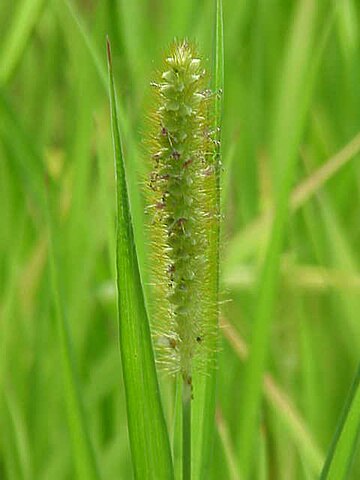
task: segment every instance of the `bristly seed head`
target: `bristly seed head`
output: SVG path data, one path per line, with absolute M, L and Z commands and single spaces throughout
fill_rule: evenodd
M 205 72 L 201 60 L 194 47 L 186 41 L 175 42 L 164 62 L 164 67 L 157 80 L 151 83 L 156 94 L 156 109 L 151 118 L 151 125 L 149 153 L 152 163 L 148 193 L 149 208 L 152 212 L 151 232 L 153 261 L 152 267 L 157 293 L 157 302 L 153 327 L 158 362 L 174 373 L 180 372 L 185 380 L 191 384 L 192 372 L 205 370 L 208 353 L 216 348 L 216 332 L 208 324 L 207 313 L 217 305 L 210 305 L 208 251 L 210 222 L 217 221 L 217 213 L 214 209 L 216 193 L 216 184 L 214 164 L 215 152 L 214 142 L 208 133 L 211 129 L 211 95 L 207 89 Z

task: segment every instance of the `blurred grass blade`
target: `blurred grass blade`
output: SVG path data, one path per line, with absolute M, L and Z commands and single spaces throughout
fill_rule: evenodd
M 334 206 L 330 204 L 327 193 L 323 192 L 318 198 L 323 219 L 324 229 L 327 233 L 329 241 L 329 251 L 333 265 L 338 269 L 349 274 L 357 274 L 358 270 L 358 264 L 356 255 L 352 248 L 351 244 L 346 237 L 343 226 L 340 221 L 336 213 Z M 360 347 L 360 324 L 359 320 L 360 304 L 360 298 L 358 294 L 352 293 L 350 289 L 346 289 L 344 292 L 340 292 L 339 299 L 345 314 L 343 320 L 347 321 L 346 330 L 350 335 L 348 337 L 349 344 L 352 347 L 350 351 L 354 351 L 354 361 L 358 361 L 358 354 Z M 342 331 L 346 325 L 342 321 Z
M 219 436 L 222 444 L 227 465 L 228 469 L 229 480 L 241 480 L 240 475 L 238 471 L 235 453 L 230 434 L 228 426 L 224 420 L 222 412 L 220 408 L 218 408 L 216 414 L 216 423 Z
M 336 431 L 320 480 L 342 480 L 348 478 L 351 462 L 354 456 L 360 433 L 360 364 L 357 373 L 349 394 Z
M 7 438 L 9 453 L 9 458 L 12 457 L 12 467 L 7 469 L 18 476 L 19 480 L 30 480 L 33 478 L 31 460 L 31 450 L 29 442 L 27 427 L 20 405 L 11 388 L 10 389 L 8 384 L 3 393 L 4 401 L 4 409 L 2 410 L 3 422 L 10 424 L 5 430 L 7 434 Z M 3 424 L 1 428 L 5 428 Z
M 14 21 L 10 28 L 8 34 L 3 43 L 0 59 L 0 85 L 8 82 L 15 70 L 21 58 L 23 52 L 28 45 L 28 40 L 42 12 L 45 0 L 24 0 L 18 4 L 17 10 L 13 16 Z
M 111 114 L 116 172 L 117 198 L 117 277 L 120 343 L 127 407 L 129 433 L 135 477 L 142 480 L 154 478 L 168 480 L 173 478 L 173 471 L 169 440 L 161 403 L 153 353 L 148 318 L 144 300 L 143 288 L 140 276 L 129 203 L 118 120 L 115 89 L 113 77 L 110 47 L 109 41 L 107 45 L 110 88 Z
M 263 381 L 263 390 L 264 396 L 271 407 L 288 432 L 289 436 L 297 447 L 299 453 L 306 463 L 309 469 L 317 476 L 320 474 L 324 459 L 323 454 L 313 437 L 312 433 L 305 421 L 295 407 L 286 393 L 280 387 L 269 373 L 265 373 Z M 226 320 L 222 319 L 223 334 L 230 344 L 241 361 L 247 361 L 248 357 L 248 346 L 239 335 L 234 327 Z
M 62 287 L 59 276 L 59 264 L 60 260 L 58 240 L 59 235 L 55 229 L 54 212 L 53 203 L 49 197 L 49 203 L 47 206 L 47 211 L 49 235 L 49 260 L 51 285 L 55 314 L 59 336 L 60 343 L 61 367 L 63 375 L 64 391 L 68 417 L 68 423 L 72 444 L 74 462 L 78 479 L 97 480 L 101 478 L 99 472 L 95 455 L 90 438 L 88 424 L 85 417 L 84 406 L 74 356 L 68 321 L 65 310 L 63 298 Z
M 192 451 L 192 474 L 194 479 L 204 479 L 208 477 L 207 471 L 211 456 L 215 431 L 216 378 L 216 370 L 214 366 L 216 362 L 216 352 L 212 352 L 213 357 L 209 362 L 209 370 L 206 375 L 194 375 L 194 396 L 192 412 L 192 436 L 193 440 Z M 223 21 L 222 0 L 216 0 L 215 19 L 214 57 L 214 90 L 217 94 L 214 113 L 215 129 L 218 128 L 216 135 L 217 145 L 216 180 L 217 194 L 215 210 L 220 213 L 220 190 L 221 152 L 220 148 L 221 134 L 220 130 L 223 105 L 224 54 L 223 31 Z M 209 242 L 211 250 L 209 261 L 211 265 L 211 273 L 213 280 L 213 286 L 212 297 L 217 304 L 219 300 L 219 256 L 220 234 L 220 221 L 214 223 L 214 227 L 211 232 Z M 210 309 L 209 315 L 216 326 L 218 325 L 218 306 L 214 309 Z
M 44 209 L 43 180 L 45 173 L 44 163 L 38 151 L 38 147 L 34 141 L 26 131 L 17 113 L 14 109 L 1 86 L 0 89 L 0 137 L 10 153 L 13 161 L 12 167 L 14 170 L 18 181 L 22 186 L 24 191 L 37 205 L 40 209 Z M 16 142 L 12 139 L 16 136 Z
M 66 28 L 71 28 L 71 23 L 75 24 L 78 31 L 92 59 L 100 80 L 104 89 L 107 89 L 108 82 L 107 81 L 107 77 L 106 66 L 93 39 L 89 33 L 84 23 L 80 17 L 73 3 L 68 0 L 63 1 L 57 1 L 56 5 L 58 14 L 61 21 L 64 22 Z M 65 4 L 66 8 L 63 8 Z
M 294 213 L 311 199 L 317 193 L 321 190 L 328 181 L 332 179 L 360 153 L 360 134 L 358 134 L 338 152 L 332 156 L 323 164 L 296 186 L 292 191 L 290 199 L 290 214 Z M 242 261 L 258 248 L 259 244 L 268 233 L 272 223 L 274 214 L 273 210 L 268 210 L 250 223 L 244 229 L 234 236 L 229 244 L 228 249 L 226 263 L 226 270 L 232 271 L 232 268 L 239 265 Z
M 239 448 L 240 467 L 245 479 L 252 478 L 252 472 L 255 444 L 262 393 L 262 380 L 266 363 L 268 346 L 279 280 L 280 257 L 285 234 L 285 228 L 287 219 L 290 193 L 296 166 L 297 152 L 303 131 L 309 100 L 307 92 L 302 88 L 308 78 L 309 66 L 314 39 L 316 11 L 314 0 L 302 0 L 298 5 L 285 61 L 282 81 L 279 85 L 279 95 L 274 124 L 272 151 L 272 157 L 276 192 L 277 192 L 275 216 L 259 283 L 257 303 L 254 321 L 249 359 L 245 374 L 244 391 L 242 402 L 242 419 L 238 444 Z M 287 125 L 292 125 L 290 132 Z
M 268 238 L 272 225 L 274 213 L 273 209 L 266 209 L 262 215 L 250 222 L 246 228 L 235 235 L 227 247 L 226 263 L 225 268 L 230 270 L 232 265 L 238 264 L 250 256 L 259 249 L 259 244 L 265 244 Z M 315 172 L 316 180 L 312 182 L 311 177 L 306 179 L 297 186 L 292 192 L 290 199 L 290 212 L 292 213 L 305 203 L 312 195 L 344 165 L 351 159 L 349 155 L 355 156 L 359 148 L 358 139 L 354 139 L 351 143 L 328 161 L 328 166 L 321 167 Z M 334 22 L 336 11 L 336 3 L 330 10 L 326 21 L 319 36 L 315 52 L 311 58 L 310 54 L 308 70 L 305 74 L 306 76 L 302 84 L 301 92 L 302 98 L 302 104 L 305 110 L 310 102 L 326 47 L 328 43 Z M 279 166 L 280 173 L 277 177 L 281 178 L 283 164 Z M 288 91 L 282 95 L 285 99 L 289 92 Z M 292 70 L 296 71 L 297 67 L 295 64 Z M 286 80 L 283 83 L 287 87 Z M 281 150 L 281 143 L 279 147 Z
M 128 193 L 131 201 L 133 216 L 132 217 L 140 268 L 144 263 L 145 253 L 144 231 L 143 227 L 144 211 L 142 200 L 138 186 L 138 173 L 144 173 L 144 162 L 141 162 L 141 154 L 136 142 L 134 131 L 131 127 L 130 115 L 127 115 L 121 103 L 117 108 L 117 112 L 118 118 L 122 126 L 122 137 L 126 143 L 127 149 L 127 158 L 135 168 L 129 169 L 127 177 L 128 185 Z M 57 0 L 56 5 L 56 11 L 60 22 L 64 31 L 65 36 L 70 42 L 80 42 L 84 44 L 94 65 L 102 86 L 107 92 L 108 86 L 107 72 L 105 63 L 100 55 L 98 46 L 86 23 L 80 14 L 74 3 L 67 0 Z M 142 272 L 144 276 L 147 272 Z

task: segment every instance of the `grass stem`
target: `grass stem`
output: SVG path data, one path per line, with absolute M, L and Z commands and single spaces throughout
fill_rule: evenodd
M 183 480 L 191 480 L 191 395 L 192 397 L 191 388 L 191 383 L 185 379 L 183 383 L 182 401 L 183 421 L 182 419 L 183 425 Z

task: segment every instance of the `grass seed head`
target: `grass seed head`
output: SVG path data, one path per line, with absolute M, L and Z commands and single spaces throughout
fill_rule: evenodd
M 208 251 L 210 222 L 216 221 L 217 213 L 214 209 L 216 192 L 216 182 L 214 164 L 215 146 L 211 136 L 211 125 L 212 97 L 206 88 L 207 79 L 203 63 L 194 46 L 185 40 L 173 44 L 153 85 L 155 93 L 155 105 L 150 121 L 151 129 L 149 147 L 151 162 L 151 172 L 149 178 L 148 199 L 151 213 L 152 265 L 157 300 L 154 317 L 153 328 L 158 361 L 172 373 L 180 372 L 186 381 L 191 382 L 192 371 L 202 371 L 206 363 L 207 351 L 216 348 L 216 334 L 207 320 L 211 299 L 207 249 Z

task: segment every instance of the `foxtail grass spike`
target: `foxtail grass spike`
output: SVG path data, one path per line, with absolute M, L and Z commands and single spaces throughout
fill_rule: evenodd
M 211 298 L 211 271 L 208 254 L 210 234 L 213 222 L 219 222 L 219 217 L 216 205 L 216 171 L 215 167 L 216 145 L 215 132 L 211 131 L 211 116 L 213 111 L 214 95 L 207 87 L 207 78 L 203 63 L 194 46 L 186 41 L 173 43 L 156 82 L 152 82 L 156 95 L 154 110 L 150 118 L 151 131 L 149 145 L 152 166 L 148 184 L 152 246 L 154 282 L 157 292 L 157 301 L 153 329 L 158 362 L 172 373 L 181 373 L 185 381 L 191 385 L 192 372 L 205 371 L 209 352 L 216 348 L 216 332 L 213 323 L 208 320 L 210 311 L 216 308 L 216 300 Z

